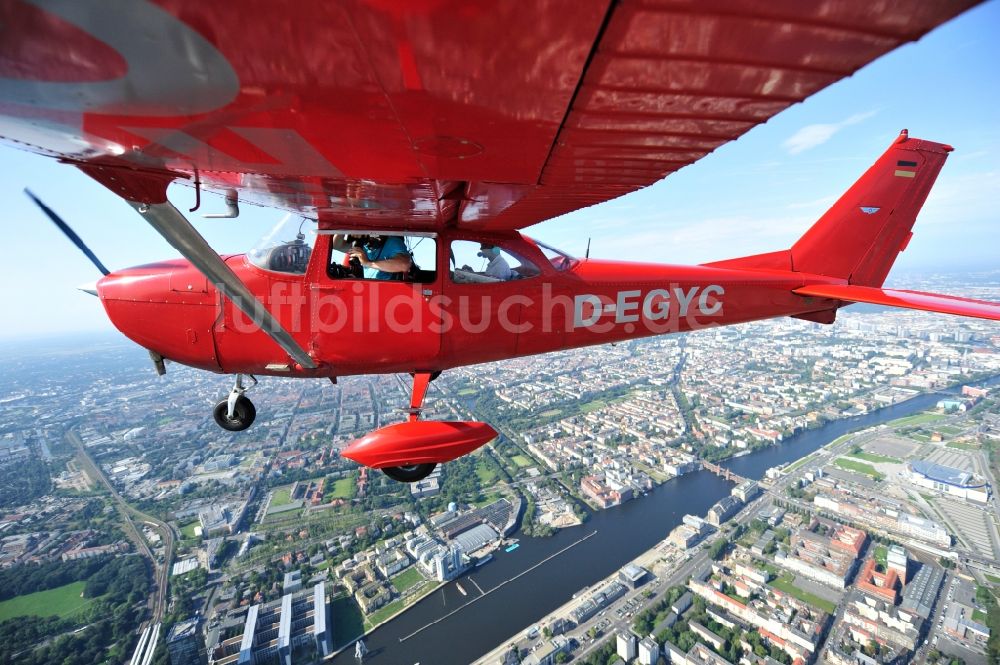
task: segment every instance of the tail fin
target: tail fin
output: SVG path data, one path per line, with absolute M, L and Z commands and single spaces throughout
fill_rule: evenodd
M 905 129 L 890 147 L 861 177 L 790 249 L 792 270 L 846 279 L 851 284 L 876 287 L 881 286 L 898 255 L 908 244 L 914 222 L 952 147 L 947 145 L 908 137 Z

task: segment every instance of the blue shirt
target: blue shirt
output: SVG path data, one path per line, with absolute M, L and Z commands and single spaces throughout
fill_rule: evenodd
M 376 247 L 370 248 L 366 246 L 363 249 L 369 261 L 379 261 L 392 258 L 402 254 L 409 255 L 406 245 L 402 237 L 398 236 L 388 236 L 380 247 Z M 373 278 L 379 280 L 393 280 L 397 279 L 401 273 L 395 273 L 377 270 Z

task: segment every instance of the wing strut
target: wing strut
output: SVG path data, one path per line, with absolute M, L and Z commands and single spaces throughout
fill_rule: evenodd
M 308 354 L 250 291 L 184 216 L 169 201 L 151 204 L 128 201 L 131 206 L 141 214 L 151 226 L 200 271 L 229 299 L 298 363 L 304 368 L 315 369 L 317 365 Z
M 224 296 L 230 300 L 300 365 L 307 369 L 317 369 L 314 361 L 225 263 L 181 212 L 170 203 L 167 197 L 167 187 L 174 179 L 188 175 L 165 169 L 143 167 L 118 158 L 82 162 L 68 161 L 122 198 L 142 216 L 153 228 L 201 272 Z

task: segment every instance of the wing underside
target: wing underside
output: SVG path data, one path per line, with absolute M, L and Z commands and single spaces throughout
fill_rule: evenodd
M 175 0 L 129 3 L 12 1 L 0 8 L 0 138 L 8 144 L 82 164 L 99 161 L 104 167 L 174 172 L 210 190 L 238 190 L 241 200 L 298 212 L 333 227 L 436 229 L 451 225 L 488 229 L 517 229 L 645 187 L 691 163 L 898 46 L 919 37 L 976 2 L 907 0 L 892 3 L 694 0 L 497 2 L 331 2 L 263 3 L 236 11 L 226 4 Z

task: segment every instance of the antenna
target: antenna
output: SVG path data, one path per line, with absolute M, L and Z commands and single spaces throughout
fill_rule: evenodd
M 591 238 L 589 236 L 588 239 L 585 254 L 585 259 L 589 259 L 590 246 L 591 242 Z

